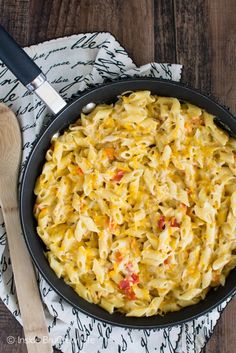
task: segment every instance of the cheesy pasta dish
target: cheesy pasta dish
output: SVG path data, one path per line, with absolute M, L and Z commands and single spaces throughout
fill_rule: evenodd
M 174 98 L 156 96 L 147 91 L 139 91 L 120 96 L 116 103 L 110 105 L 100 104 L 90 114 L 84 114 L 61 135 L 52 139 L 51 146 L 46 154 L 46 161 L 35 187 L 36 200 L 34 214 L 37 220 L 37 231 L 47 248 L 46 255 L 52 269 L 85 300 L 99 305 L 110 313 L 117 310 L 128 316 L 150 316 L 178 310 L 203 300 L 210 288 L 224 285 L 226 276 L 236 265 L 236 142 L 214 124 L 214 117 L 198 107 Z

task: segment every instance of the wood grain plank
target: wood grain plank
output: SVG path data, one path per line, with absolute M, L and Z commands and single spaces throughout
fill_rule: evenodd
M 10 34 L 14 36 L 14 37 L 20 45 L 24 46 L 28 45 L 29 39 L 29 24 L 31 20 L 30 13 L 30 0 L 0 0 L 0 22 Z
M 162 62 L 175 63 L 177 62 L 176 53 L 175 25 L 174 6 L 173 0 L 154 0 L 154 22 L 155 44 L 155 62 Z
M 236 296 L 228 305 L 218 322 L 216 326 L 213 334 L 207 345 L 202 353 L 234 353 L 236 350 L 235 325 L 235 321 Z
M 0 299 L 0 353 L 27 353 L 27 350 L 26 345 L 24 342 L 24 335 L 22 327 L 18 322 Z M 7 339 L 9 336 L 13 337 L 14 342 L 11 344 L 8 343 Z M 54 348 L 54 353 L 59 353 L 62 352 L 58 350 Z
M 209 0 L 207 1 L 209 17 L 209 31 L 211 38 L 212 53 L 211 58 L 211 71 L 212 91 L 214 95 L 219 97 L 220 101 L 228 106 L 235 115 L 236 111 L 236 33 L 236 22 L 233 15 L 236 10 L 236 2 L 233 0 L 224 0 L 226 1 L 216 0 L 213 1 Z M 234 298 L 228 305 L 219 322 L 212 337 L 206 347 L 205 353 L 234 353 L 236 350 L 236 337 L 235 333 L 236 321 L 236 298 Z
M 230 107 L 235 114 L 236 112 L 236 58 L 236 23 L 234 15 L 236 11 L 236 0 L 224 0 L 226 1 L 216 0 L 212 1 L 208 0 L 209 15 L 209 21 L 212 43 L 211 70 L 213 93 L 219 97 L 222 102 Z
M 105 30 L 113 33 L 130 54 L 137 65 L 141 65 L 154 60 L 154 25 L 153 4 L 153 0 L 132 0 L 128 1 L 124 0 L 120 1 L 110 0 L 107 1 L 101 0 L 94 2 L 91 0 L 87 1 L 81 1 L 79 9 L 80 25 L 81 31 L 85 31 L 86 27 L 93 31 Z M 89 16 L 84 16 L 89 11 Z
M 212 87 L 211 76 L 211 62 L 212 50 L 210 33 L 207 29 L 209 28 L 209 15 L 206 1 L 204 0 L 191 1 L 187 0 L 174 0 L 175 21 L 176 37 L 176 41 L 177 61 L 184 65 L 183 76 L 183 81 L 193 86 L 204 90 L 210 92 Z
M 223 1 L 219 0 L 196 1 L 178 0 L 174 0 L 176 32 L 177 61 L 184 65 L 183 77 L 184 81 L 194 86 L 202 89 L 218 97 L 220 102 L 229 106 L 234 113 L 236 112 L 236 48 L 236 22 L 233 15 L 236 10 L 236 2 L 232 0 Z M 212 337 L 203 352 L 208 353 L 232 353 L 236 351 L 236 337 L 234 333 L 234 329 L 236 325 L 236 297 L 228 306 L 219 321 Z
M 32 0 L 30 13 L 34 20 L 30 24 L 30 35 L 29 40 L 31 44 L 37 42 L 72 34 L 85 32 L 100 31 L 108 31 L 115 35 L 120 42 L 127 50 L 138 65 L 144 64 L 154 60 L 154 25 L 153 0 L 128 0 L 130 1 L 122 0 L 119 1 L 115 0 L 73 0 L 69 1 L 65 0 L 43 0 L 39 2 L 36 0 Z
M 27 353 L 27 349 L 25 344 L 24 343 L 20 343 L 19 339 L 23 337 L 23 330 L 21 326 L 6 307 L 0 299 L 0 353 Z M 9 337 L 9 336 L 13 337 L 14 343 L 10 345 L 7 341 L 7 337 Z

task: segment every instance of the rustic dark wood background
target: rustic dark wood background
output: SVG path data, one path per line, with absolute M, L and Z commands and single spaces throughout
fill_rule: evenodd
M 219 97 L 220 101 L 230 107 L 232 112 L 236 114 L 236 24 L 235 16 L 236 10 L 236 0 L 73 0 L 0 0 L 0 22 L 15 38 L 22 46 L 26 46 L 54 38 L 83 32 L 100 31 L 109 31 L 115 35 L 120 42 L 127 50 L 135 62 L 139 65 L 152 61 L 180 63 L 184 65 L 183 76 L 183 81 L 212 94 Z M 235 333 L 236 321 L 236 297 L 228 306 L 216 327 L 213 335 L 202 353 L 236 353 L 236 337 Z M 26 353 L 25 344 L 7 345 L 6 336 L 22 337 L 23 333 L 21 327 L 0 301 L 0 353 Z

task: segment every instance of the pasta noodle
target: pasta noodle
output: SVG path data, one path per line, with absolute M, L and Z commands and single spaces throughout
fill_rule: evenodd
M 186 306 L 195 304 L 204 298 L 211 287 L 224 285 L 226 276 L 236 265 L 236 142 L 214 124 L 214 117 L 202 109 L 186 102 L 181 102 L 175 98 L 155 96 L 148 91 L 140 91 L 123 95 L 112 105 L 100 104 L 89 115 L 83 115 L 61 135 L 52 139 L 51 146 L 46 155 L 46 161 L 35 186 L 36 201 L 34 211 L 37 222 L 37 231 L 47 248 L 46 255 L 52 269 L 85 300 L 99 305 L 111 314 L 117 310 L 129 316 L 150 316 L 178 310 Z

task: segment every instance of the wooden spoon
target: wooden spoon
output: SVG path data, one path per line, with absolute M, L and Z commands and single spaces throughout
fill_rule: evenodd
M 17 119 L 12 111 L 4 104 L 0 104 L 0 203 L 2 210 L 6 229 L 11 261 L 13 269 L 15 285 L 25 334 L 25 340 L 27 347 L 29 353 L 52 353 L 52 347 L 50 342 L 42 304 L 32 263 L 25 244 L 22 233 L 19 216 L 18 201 L 18 193 L 17 188 L 19 167 L 21 159 L 21 134 Z

